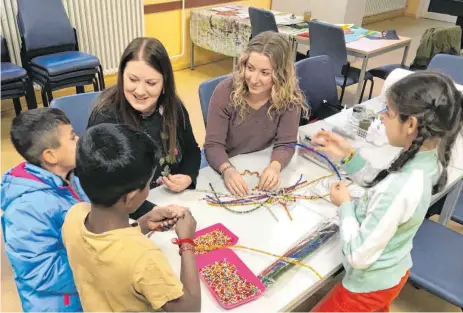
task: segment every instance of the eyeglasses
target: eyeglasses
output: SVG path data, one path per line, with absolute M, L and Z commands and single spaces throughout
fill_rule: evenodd
M 380 110 L 375 113 L 377 115 L 388 112 L 388 108 L 386 107 Z

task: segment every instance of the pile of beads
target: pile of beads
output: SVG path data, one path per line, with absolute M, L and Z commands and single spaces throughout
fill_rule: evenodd
M 215 248 L 210 247 L 223 247 L 232 244 L 232 239 L 222 231 L 217 229 L 196 238 L 194 240 L 196 247 L 195 255 L 201 255 L 205 254 Z
M 227 305 L 234 304 L 255 296 L 262 292 L 257 286 L 240 276 L 235 265 L 225 261 L 218 261 L 212 264 L 205 266 L 200 270 L 200 274 L 211 288 L 215 291 L 221 302 Z

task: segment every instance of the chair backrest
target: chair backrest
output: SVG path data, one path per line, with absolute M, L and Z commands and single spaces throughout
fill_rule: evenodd
M 458 84 L 463 84 L 463 56 L 459 56 L 444 54 L 438 54 L 433 57 L 428 67 L 428 70 L 438 71 L 449 76 Z
M 335 113 L 331 108 L 323 105 L 324 101 L 328 102 L 331 106 L 338 106 L 339 104 L 336 83 L 332 65 L 329 56 L 323 55 L 302 60 L 296 63 L 296 72 L 299 82 L 299 86 L 311 108 L 311 115 L 320 118 L 325 118 Z
M 248 11 L 250 19 L 252 30 L 252 38 L 263 32 L 268 31 L 278 32 L 276 21 L 274 15 L 271 11 L 263 9 L 253 7 L 249 7 Z
M 25 48 L 27 52 L 46 50 L 53 50 L 55 52 L 75 50 L 76 42 L 73 28 L 66 14 L 66 12 L 61 0 L 17 0 L 18 4 L 18 25 L 19 31 L 24 40 Z
M 1 44 L 1 62 L 11 62 L 10 55 L 9 57 L 9 52 L 6 40 L 4 37 L 0 36 Z
M 50 105 L 52 107 L 60 109 L 65 112 L 70 120 L 76 134 L 76 135 L 80 136 L 84 133 L 86 129 L 88 124 L 88 120 L 93 107 L 96 103 L 96 99 L 100 94 L 100 92 L 90 92 L 86 93 L 78 94 L 57 98 L 52 101 Z
M 199 95 L 204 124 L 207 125 L 208 108 L 209 106 L 210 100 L 215 89 L 220 82 L 225 79 L 229 77 L 231 75 L 223 75 L 206 81 L 200 84 L 199 89 Z
M 330 57 L 333 67 L 335 76 L 343 76 L 342 68 L 348 63 L 346 46 L 344 32 L 341 27 L 330 24 L 317 21 L 310 21 L 309 24 L 310 52 L 310 56 L 317 56 L 326 55 Z

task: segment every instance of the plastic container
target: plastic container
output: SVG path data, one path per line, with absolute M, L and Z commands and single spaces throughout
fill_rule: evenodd
M 266 289 L 264 285 L 252 272 L 234 252 L 229 249 L 218 249 L 197 257 L 197 264 L 198 272 L 204 267 L 208 265 L 213 264 L 218 261 L 225 261 L 236 266 L 238 274 L 249 282 L 254 284 L 261 292 L 255 295 L 232 304 L 227 304 L 222 302 L 220 298 L 215 291 L 213 287 L 209 285 L 207 281 L 200 275 L 201 278 L 205 283 L 209 290 L 222 307 L 226 309 L 231 309 L 249 302 L 258 298 L 263 295 Z

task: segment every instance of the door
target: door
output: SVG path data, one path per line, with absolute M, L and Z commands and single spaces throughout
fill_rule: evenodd
M 436 20 L 447 22 L 454 24 L 456 23 L 457 18 L 458 17 L 445 14 L 436 13 L 432 12 L 428 12 L 429 4 L 430 4 L 430 0 L 421 0 L 421 17 Z

